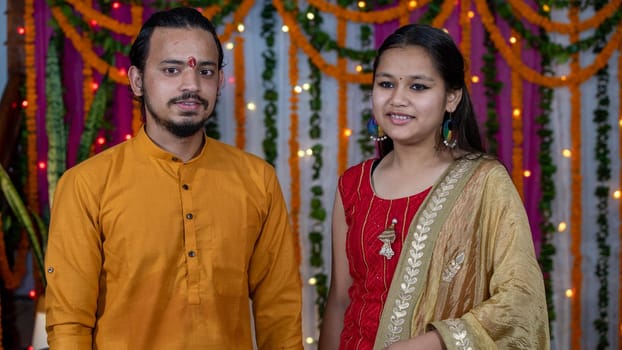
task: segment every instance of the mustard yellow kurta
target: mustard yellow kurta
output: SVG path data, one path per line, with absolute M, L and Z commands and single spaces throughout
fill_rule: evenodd
M 141 130 L 136 137 L 101 153 L 67 171 L 58 183 L 52 213 L 46 258 L 47 276 L 46 304 L 48 340 L 52 350 L 93 349 L 105 350 L 144 349 L 250 349 L 252 342 L 250 299 L 252 303 L 257 343 L 260 349 L 302 349 L 301 322 L 301 285 L 296 254 L 295 239 L 290 229 L 285 203 L 273 168 L 261 159 L 219 142 L 208 138 L 200 155 L 185 164 L 158 147 Z
M 529 225 L 523 204 L 505 168 L 497 160 L 481 159 L 457 161 L 435 186 L 415 217 L 394 277 L 384 311 L 377 344 L 381 348 L 400 339 L 419 335 L 433 327 L 438 330 L 448 350 L 489 349 L 518 349 L 545 350 L 550 348 L 546 302 L 542 275 L 536 259 Z

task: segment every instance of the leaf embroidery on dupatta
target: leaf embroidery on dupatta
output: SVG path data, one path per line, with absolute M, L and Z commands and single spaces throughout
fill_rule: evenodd
M 413 298 L 420 271 L 420 267 L 423 263 L 424 250 L 430 229 L 439 213 L 443 208 L 443 204 L 458 181 L 469 169 L 466 162 L 461 162 L 455 169 L 451 170 L 449 174 L 445 177 L 432 194 L 425 208 L 422 212 L 418 222 L 413 233 L 413 238 L 411 244 L 404 247 L 408 249 L 407 265 L 401 278 L 402 280 L 399 286 L 399 294 L 396 298 L 391 310 L 391 313 L 384 345 L 386 347 L 400 340 L 400 336 L 404 329 L 404 325 L 407 319 L 408 311 Z
M 458 319 L 453 319 L 449 320 L 444 321 L 448 326 L 452 336 L 456 342 L 454 344 L 461 350 L 476 350 L 472 347 L 471 342 L 465 327 L 462 320 Z

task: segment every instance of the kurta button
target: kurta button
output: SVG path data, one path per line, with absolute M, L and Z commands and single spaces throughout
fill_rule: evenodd
M 190 257 L 194 257 L 196 256 L 196 252 L 192 250 L 188 252 L 188 256 Z
M 192 219 L 193 218 L 193 214 L 192 213 L 188 213 L 187 215 L 186 213 L 186 218 L 188 219 Z
M 186 184 L 183 184 L 182 187 L 184 190 L 188 190 L 189 188 L 190 187 Z
M 180 160 L 176 157 L 172 157 L 172 161 L 176 162 Z

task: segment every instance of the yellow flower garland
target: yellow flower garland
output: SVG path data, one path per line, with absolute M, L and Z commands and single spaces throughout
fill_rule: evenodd
M 36 27 L 34 21 L 34 0 L 26 0 L 24 6 L 25 41 L 25 63 L 26 79 L 25 83 L 26 87 L 26 100 L 28 104 L 25 110 L 25 121 L 27 133 L 27 153 L 28 157 L 27 168 L 27 183 L 26 187 L 27 203 L 28 207 L 35 212 L 39 212 L 38 197 L 38 181 L 37 146 L 37 129 L 36 120 L 37 106 L 36 76 L 37 71 L 35 65 L 35 49 Z
M 245 80 L 245 72 L 244 68 L 245 64 L 244 53 L 244 38 L 236 35 L 233 53 L 234 59 L 234 75 L 236 78 L 234 86 L 234 100 L 235 102 L 234 111 L 236 123 L 236 146 L 241 149 L 244 149 L 246 144 L 245 135 L 246 114 L 245 101 L 245 91 L 246 87 Z
M 571 203 L 570 208 L 571 253 L 573 257 L 572 268 L 571 284 L 574 290 L 571 300 L 571 349 L 580 349 L 582 329 L 581 328 L 581 322 L 582 276 L 582 257 L 581 250 L 582 228 L 582 186 L 581 163 L 581 146 L 582 140 L 581 135 L 581 98 L 579 82 L 573 82 L 569 87 L 571 97 L 571 116 L 570 135 L 574 135 L 571 140 L 572 144 L 571 149 L 572 154 L 571 163 Z M 570 22 L 576 25 L 579 20 L 579 9 L 575 6 L 571 6 L 569 13 Z M 580 69 L 579 60 L 579 54 L 573 54 L 570 64 L 570 71 L 577 71 Z M 570 36 L 570 42 L 573 43 L 579 41 L 579 32 L 573 32 Z

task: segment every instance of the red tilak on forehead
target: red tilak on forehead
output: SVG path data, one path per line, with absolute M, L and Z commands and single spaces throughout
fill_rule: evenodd
M 197 61 L 194 57 L 190 56 L 188 59 L 187 64 L 190 68 L 195 68 L 197 63 Z

